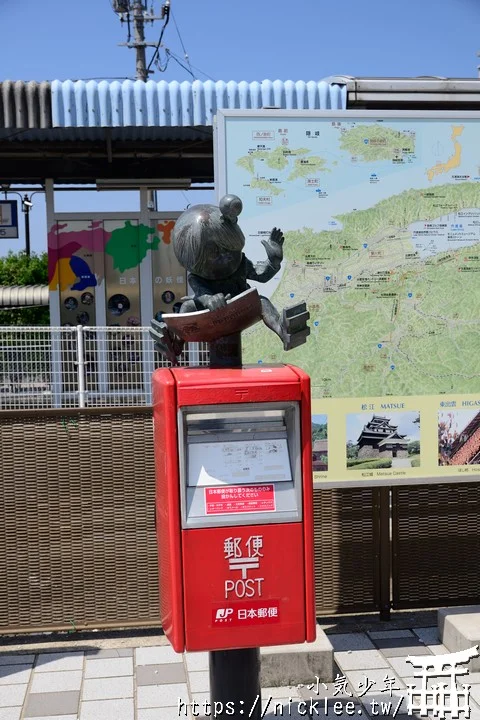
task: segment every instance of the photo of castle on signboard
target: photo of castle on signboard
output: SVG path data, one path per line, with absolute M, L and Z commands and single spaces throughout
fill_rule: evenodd
M 464 410 L 447 412 L 439 412 L 438 417 L 438 465 L 480 465 L 480 412 Z
M 347 433 L 346 456 L 347 468 L 351 470 L 418 467 L 420 463 L 420 415 L 418 411 L 392 412 L 388 416 L 371 413 L 352 414 L 347 416 Z

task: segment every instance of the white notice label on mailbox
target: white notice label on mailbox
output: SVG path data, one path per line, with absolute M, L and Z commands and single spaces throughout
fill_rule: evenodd
M 212 486 L 226 484 L 235 484 L 292 481 L 287 441 L 286 439 L 270 440 L 256 440 L 224 442 L 194 443 L 188 445 L 188 486 Z

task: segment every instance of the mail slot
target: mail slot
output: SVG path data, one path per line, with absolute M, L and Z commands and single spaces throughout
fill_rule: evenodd
M 153 377 L 157 536 L 159 547 L 161 620 L 164 631 L 176 652 L 241 648 L 313 641 L 315 637 L 310 379 L 302 370 L 285 364 L 228 369 L 176 368 L 156 370 Z

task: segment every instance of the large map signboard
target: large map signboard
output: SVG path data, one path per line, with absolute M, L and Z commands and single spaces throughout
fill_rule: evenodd
M 285 233 L 285 256 L 280 275 L 258 290 L 271 297 L 278 309 L 305 299 L 311 315 L 311 335 L 306 344 L 285 354 L 278 339 L 260 323 L 245 332 L 243 356 L 246 363 L 289 362 L 303 367 L 312 377 L 314 479 L 330 485 L 368 483 L 384 485 L 415 482 L 480 480 L 480 113 L 358 112 L 222 111 L 216 119 L 216 182 L 219 197 L 228 192 L 241 196 L 244 206 L 239 221 L 246 237 L 246 255 L 255 261 L 266 258 L 260 241 L 276 225 Z

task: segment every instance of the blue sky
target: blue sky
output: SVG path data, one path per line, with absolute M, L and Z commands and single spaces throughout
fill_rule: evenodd
M 328 2 L 324 0 L 304 0 L 294 3 L 283 0 L 244 0 L 243 4 L 216 0 L 171 0 L 172 10 L 196 77 L 204 81 L 208 76 L 216 80 L 316 80 L 335 74 L 358 76 L 407 76 L 434 75 L 450 77 L 477 77 L 477 52 L 480 48 L 480 3 L 476 0 L 403 0 L 400 4 L 381 0 Z M 126 40 L 126 31 L 112 11 L 110 0 L 0 0 L 0 14 L 3 30 L 0 51 L 2 80 L 41 80 L 134 77 L 135 52 L 117 45 Z M 59 194 L 57 210 L 136 210 L 136 196 L 129 194 L 91 193 Z M 39 252 L 46 249 L 44 202 L 41 195 L 36 195 L 31 215 L 32 249 Z M 205 193 L 165 193 L 160 198 L 160 209 L 183 209 L 187 204 L 204 201 Z M 172 19 L 164 34 L 164 44 L 185 63 L 183 49 Z M 183 80 L 192 77 L 172 59 L 165 72 L 156 71 L 152 79 Z M 0 254 L 23 247 L 23 231 L 20 240 L 0 246 Z M 158 40 L 161 22 L 147 29 L 147 40 Z M 154 0 L 154 9 L 158 11 L 160 3 Z

